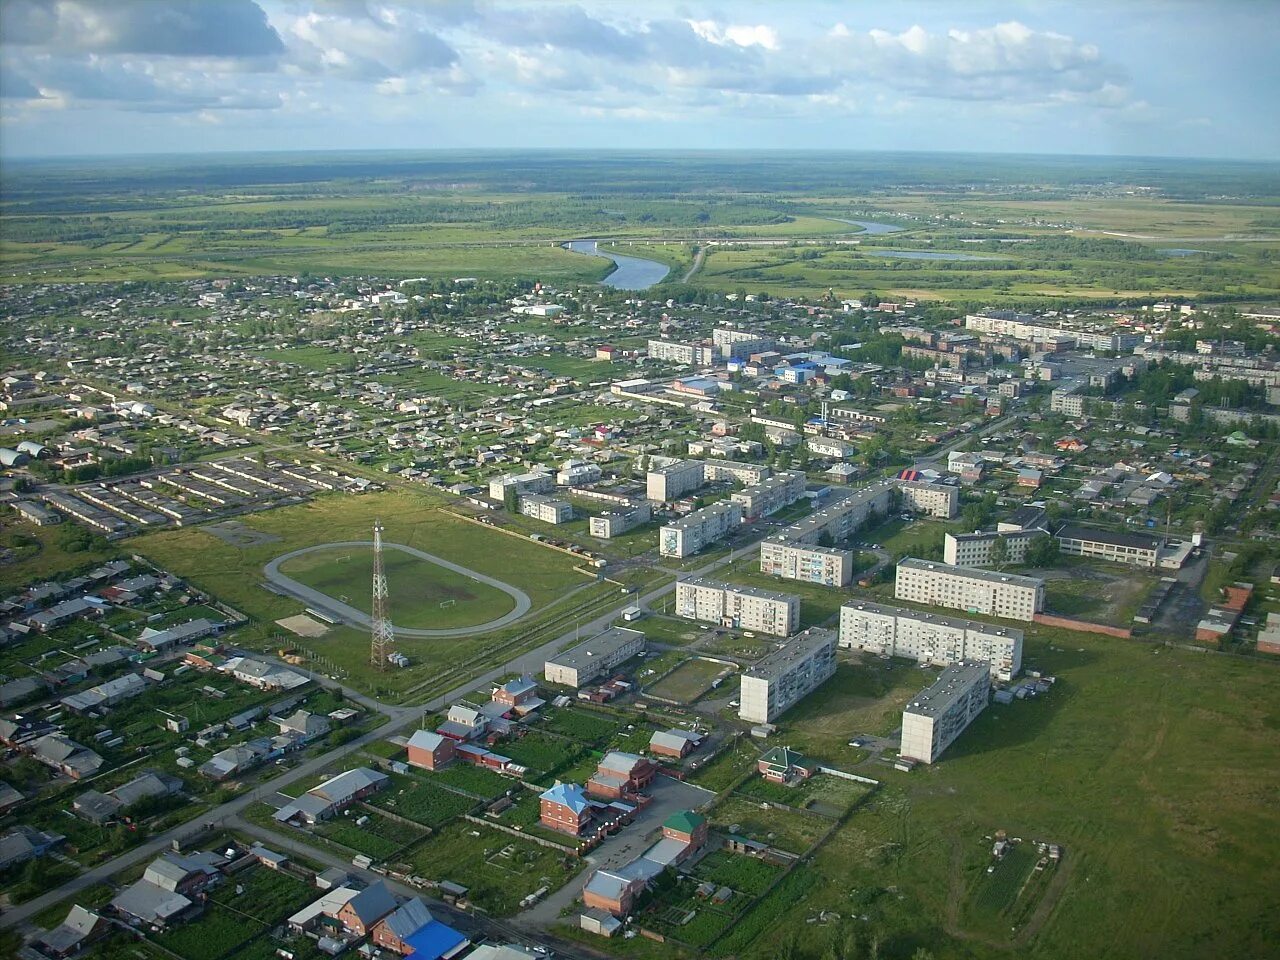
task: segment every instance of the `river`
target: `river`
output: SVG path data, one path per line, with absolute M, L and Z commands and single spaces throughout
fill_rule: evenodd
M 616 269 L 600 282 L 604 285 L 623 290 L 645 290 L 662 281 L 671 270 L 667 265 L 656 261 L 614 253 L 610 251 L 599 249 L 599 240 L 575 240 L 563 245 L 568 249 L 577 253 L 608 258 L 615 263 Z
M 869 235 L 881 235 L 901 232 L 904 228 L 894 225 L 877 222 L 830 217 L 824 219 L 829 219 L 833 221 L 862 227 L 862 233 Z

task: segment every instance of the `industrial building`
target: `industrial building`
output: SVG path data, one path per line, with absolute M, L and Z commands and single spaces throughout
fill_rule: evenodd
M 648 500 L 663 502 L 672 501 L 691 491 L 698 489 L 705 483 L 703 462 L 691 460 L 680 460 L 649 470 L 646 477 L 646 496 Z
M 701 578 L 694 578 L 677 582 L 674 613 L 680 617 L 783 637 L 789 636 L 799 628 L 800 598 L 795 595 L 724 583 Z
M 931 764 L 937 760 L 944 751 L 988 704 L 990 688 L 989 666 L 986 662 L 965 660 L 947 667 L 935 682 L 911 699 L 904 710 L 900 754 L 903 758 Z
M 1044 581 L 1036 578 L 963 567 L 912 558 L 901 560 L 896 569 L 895 599 L 1030 622 L 1044 607 Z
M 642 652 L 645 646 L 645 635 L 639 631 L 618 627 L 614 627 L 546 661 L 544 665 L 544 674 L 548 682 L 578 688 Z
M 1008 682 L 1020 672 L 1024 635 L 1022 630 L 968 619 L 954 618 L 907 608 L 854 600 L 840 608 L 839 646 L 885 656 L 902 657 L 939 666 L 947 666 L 965 659 L 989 661 L 991 676 Z
M 767 723 L 772 721 L 832 676 L 836 668 L 835 652 L 837 640 L 836 632 L 815 628 L 810 628 L 758 662 L 743 673 L 741 678 L 739 715 L 741 719 L 755 723 Z
M 659 539 L 660 556 L 681 558 L 693 555 L 706 546 L 726 536 L 738 527 L 742 520 L 742 509 L 740 505 L 731 501 L 722 501 L 696 511 L 661 528 Z
M 797 471 L 784 471 L 748 486 L 744 489 L 731 494 L 730 500 L 741 505 L 744 517 L 751 519 L 771 515 L 795 502 L 805 495 L 806 478 L 804 473 Z

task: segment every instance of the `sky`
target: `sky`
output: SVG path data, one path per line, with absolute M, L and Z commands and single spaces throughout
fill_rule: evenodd
M 271 150 L 484 148 L 829 149 L 1091 154 L 1280 159 L 1280 0 L 945 0 L 757 0 L 144 0 L 0 0 L 0 157 Z

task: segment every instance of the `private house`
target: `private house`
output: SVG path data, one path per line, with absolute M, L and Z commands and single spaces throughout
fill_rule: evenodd
M 434 960 L 455 955 L 468 942 L 466 937 L 447 925 L 434 918 L 422 900 L 416 897 L 404 903 L 373 926 L 371 937 L 373 944 L 404 956 L 412 956 L 418 960 Z
M 203 776 L 216 781 L 224 780 L 253 768 L 266 760 L 272 752 L 271 742 L 263 737 L 224 749 L 198 768 L 198 772 Z
M 53 848 L 65 841 L 65 837 L 58 834 L 40 831 L 23 824 L 17 824 L 0 838 L 0 870 L 5 870 L 9 868 L 43 856 Z
M 792 785 L 809 778 L 817 772 L 818 765 L 787 746 L 780 746 L 771 749 L 759 758 L 756 768 L 767 781 L 787 785 Z
M 308 742 L 329 732 L 331 727 L 330 720 L 326 717 L 300 709 L 288 717 L 278 717 L 274 719 L 282 734 L 294 734 L 304 742 Z
M 397 905 L 394 897 L 384 882 L 380 880 L 358 892 L 341 906 L 332 917 L 347 935 L 357 937 L 366 937 L 377 922 L 395 910 Z
M 652 781 L 658 769 L 649 759 L 637 755 L 619 751 L 611 751 L 599 762 L 596 773 L 585 783 L 588 794 L 610 800 L 622 799 L 636 794 Z
M 407 743 L 408 761 L 410 765 L 433 771 L 441 768 L 452 762 L 455 756 L 455 741 L 438 733 L 425 730 L 417 730 Z
M 538 689 L 536 683 L 528 674 L 494 688 L 491 697 L 492 702 L 514 711 L 521 717 L 538 710 L 545 702 L 537 697 Z
M 136 778 L 104 794 L 95 790 L 88 790 L 73 801 L 72 807 L 75 814 L 93 823 L 102 824 L 118 818 L 125 811 L 146 799 L 171 795 L 179 791 L 183 785 L 181 779 L 151 771 L 145 771 Z
M 551 829 L 574 836 L 580 836 L 592 817 L 592 805 L 581 786 L 574 784 L 557 782 L 554 786 L 540 795 L 541 807 L 540 819 L 542 824 Z
M 32 756 L 69 778 L 78 780 L 96 774 L 104 763 L 103 758 L 95 752 L 58 733 L 42 736 L 31 743 Z
M 147 867 L 142 879 L 121 891 L 111 902 L 111 909 L 126 922 L 161 927 L 189 916 L 199 910 L 198 895 L 222 877 L 217 868 L 224 860 L 214 853 L 202 853 L 187 857 L 170 853 L 160 857 Z
M 663 822 L 662 831 L 664 838 L 679 841 L 690 847 L 690 853 L 705 845 L 708 835 L 708 825 L 705 817 L 692 811 L 683 811 L 672 814 Z
M 624 917 L 630 913 L 636 899 L 648 883 L 668 868 L 674 867 L 688 858 L 706 843 L 708 830 L 706 818 L 691 811 L 673 813 L 663 822 L 661 838 L 640 856 L 620 868 L 596 870 L 584 886 L 582 898 L 587 911 L 602 911 L 615 917 Z
M 437 732 L 456 741 L 467 741 L 483 737 L 488 727 L 488 718 L 480 711 L 466 704 L 456 703 L 450 706 L 446 721 L 437 728 Z
M 32 946 L 43 955 L 58 960 L 77 954 L 110 931 L 112 925 L 99 914 L 77 904 L 72 907 L 66 918 L 60 925 L 45 933 L 32 942 Z
M 584 887 L 582 897 L 584 906 L 589 910 L 601 910 L 615 917 L 625 917 L 630 913 L 636 897 L 644 888 L 645 880 L 638 876 L 625 874 L 620 871 L 601 869 L 593 873 Z
M 273 817 L 277 822 L 286 823 L 295 821 L 311 825 L 330 818 L 343 809 L 385 787 L 391 781 L 387 775 L 366 767 L 358 767 L 333 777 L 277 810 Z
M 264 690 L 291 690 L 309 683 L 307 677 L 286 667 L 246 657 L 233 657 L 224 662 L 219 669 L 232 675 L 236 680 Z

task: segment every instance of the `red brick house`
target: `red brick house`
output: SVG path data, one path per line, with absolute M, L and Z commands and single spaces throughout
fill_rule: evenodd
M 435 732 L 424 730 L 417 730 L 408 742 L 408 764 L 432 771 L 442 768 L 454 759 L 456 752 L 456 742 Z
M 541 795 L 541 823 L 551 829 L 574 836 L 579 836 L 592 817 L 592 806 L 582 788 L 575 784 L 558 783 Z
M 395 910 L 397 905 L 394 897 L 383 881 L 378 881 L 358 893 L 344 904 L 334 916 L 345 931 L 359 937 L 366 936 L 377 922 Z
M 596 774 L 587 782 L 586 789 L 590 794 L 607 799 L 619 799 L 637 793 L 648 785 L 656 775 L 657 767 L 648 759 L 637 755 L 618 751 L 611 751 L 599 762 Z
M 691 853 L 702 847 L 707 842 L 708 828 L 706 817 L 691 811 L 683 811 L 672 814 L 663 824 L 662 831 L 664 838 L 681 841 L 689 846 Z

